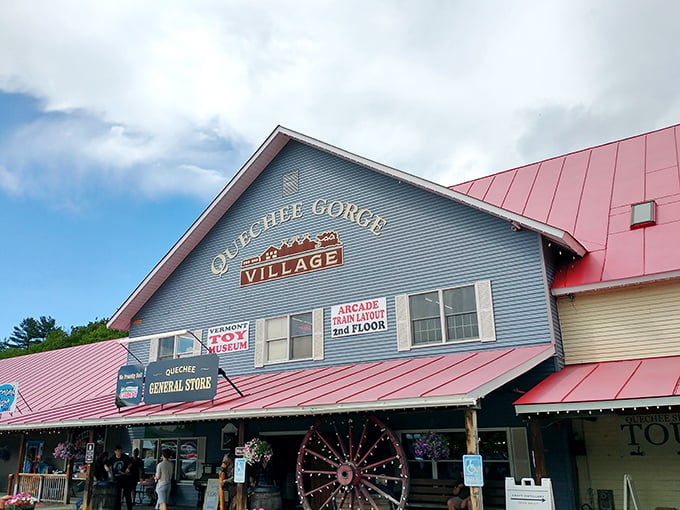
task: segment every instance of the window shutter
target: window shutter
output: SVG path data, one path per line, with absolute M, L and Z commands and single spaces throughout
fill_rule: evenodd
M 313 329 L 312 348 L 312 356 L 314 360 L 324 360 L 324 345 L 323 341 L 324 337 L 324 329 L 323 308 L 313 309 L 312 316 Z
M 395 296 L 396 321 L 397 337 L 397 343 L 398 351 L 409 351 L 411 348 L 411 327 L 409 309 L 409 298 L 407 294 Z
M 159 338 L 155 338 L 150 341 L 149 362 L 152 362 L 157 361 L 158 357 L 159 343 Z
M 201 355 L 202 351 L 202 344 L 198 340 L 194 339 L 194 347 L 192 355 L 195 356 Z M 203 341 L 202 332 L 202 330 L 197 330 L 193 331 L 193 333 L 196 337 L 202 341 Z
M 525 428 L 514 427 L 510 429 L 510 450 L 512 462 L 512 474 L 516 479 L 531 478 L 531 463 L 526 432 Z
M 485 342 L 496 341 L 492 293 L 490 280 L 486 280 L 475 283 L 476 302 L 478 317 L 480 341 Z
M 264 319 L 257 319 L 256 322 L 255 340 L 254 359 L 254 367 L 258 368 L 264 366 L 264 350 L 265 334 L 266 324 Z

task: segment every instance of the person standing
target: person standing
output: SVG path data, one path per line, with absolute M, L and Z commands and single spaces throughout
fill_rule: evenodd
M 154 478 L 156 482 L 157 505 L 156 508 L 160 508 L 160 510 L 167 510 L 167 505 L 170 495 L 174 470 L 174 464 L 170 461 L 171 453 L 169 450 L 163 450 L 162 455 L 162 460 L 156 467 L 156 472 Z
M 131 459 L 124 453 L 121 445 L 115 445 L 114 454 L 106 461 L 105 468 L 109 473 L 113 482 L 115 483 L 116 493 L 113 510 L 121 510 L 121 503 L 122 497 L 125 497 L 128 510 L 132 510 L 132 501 L 130 493 L 128 489 L 130 474 Z
M 134 505 L 138 482 L 143 478 L 144 465 L 142 460 L 139 455 L 139 449 L 136 447 L 133 451 L 133 455 L 131 459 L 131 463 L 128 478 L 128 484 L 127 489 L 130 493 L 130 495 Z
M 228 510 L 234 507 L 235 502 L 236 486 L 234 482 L 234 463 L 228 452 L 223 458 L 219 475 L 220 510 Z

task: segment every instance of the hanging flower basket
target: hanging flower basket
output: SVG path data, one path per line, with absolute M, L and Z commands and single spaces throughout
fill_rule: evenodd
M 81 460 L 84 458 L 85 450 L 85 441 L 72 442 L 66 441 L 68 442 L 59 443 L 53 453 L 54 457 L 66 460 Z
M 414 450 L 416 457 L 427 460 L 432 460 L 436 461 L 450 458 L 450 447 L 449 440 L 441 434 L 431 433 L 416 440 Z
M 269 461 L 273 454 L 272 447 L 268 442 L 258 438 L 255 438 L 245 443 L 244 447 L 243 456 L 248 464 L 251 465 L 265 461 Z

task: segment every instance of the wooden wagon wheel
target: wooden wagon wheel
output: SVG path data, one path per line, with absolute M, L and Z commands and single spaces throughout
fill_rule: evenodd
M 298 456 L 296 477 L 299 496 L 304 510 L 343 509 L 356 510 L 401 510 L 405 507 L 408 493 L 408 465 L 400 443 L 394 434 L 379 420 L 371 415 L 355 419 L 347 417 L 330 420 L 321 420 L 312 426 L 304 438 Z

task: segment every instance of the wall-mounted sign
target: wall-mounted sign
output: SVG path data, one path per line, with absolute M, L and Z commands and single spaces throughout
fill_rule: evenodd
M 248 350 L 249 330 L 249 321 L 234 323 L 222 326 L 212 327 L 208 329 L 208 351 L 215 354 L 239 351 Z
M 161 404 L 175 402 L 185 402 L 205 400 L 212 400 L 216 394 L 219 359 L 216 354 L 207 354 L 205 355 L 175 359 L 163 360 L 151 363 L 147 366 L 144 399 L 145 404 Z
M 18 392 L 18 383 L 5 383 L 0 385 L 0 412 L 9 412 L 11 413 L 15 411 Z
M 667 451 L 674 454 L 680 444 L 680 413 L 665 413 L 663 414 L 639 414 L 626 416 L 623 423 L 618 425 L 626 444 L 623 454 L 640 455 L 651 454 L 656 451 Z
M 85 463 L 88 464 L 92 464 L 94 463 L 95 451 L 95 443 L 89 443 L 89 441 L 86 445 L 85 459 Z
M 484 484 L 482 456 L 474 454 L 462 455 L 463 466 L 464 484 L 469 487 L 482 487 Z
M 245 483 L 246 465 L 246 459 L 241 457 L 242 458 L 236 458 L 234 462 L 234 483 Z
M 348 336 L 387 330 L 386 297 L 332 306 L 331 309 L 331 329 L 332 337 Z
M 144 381 L 144 365 L 128 365 L 120 368 L 118 372 L 116 395 L 116 407 L 134 406 L 139 405 L 142 399 L 142 392 Z
M 295 202 L 268 213 L 245 228 L 223 251 L 214 256 L 210 264 L 211 273 L 218 276 L 222 276 L 228 272 L 231 261 L 238 257 L 240 252 L 252 242 L 270 229 L 304 217 L 305 209 L 303 202 Z M 387 223 L 386 219 L 365 206 L 345 200 L 330 200 L 323 198 L 315 199 L 307 211 L 316 216 L 325 216 L 344 220 L 366 230 L 376 236 L 380 236 Z
M 315 239 L 311 239 L 309 234 L 304 234 L 301 239 L 298 235 L 282 241 L 281 246 L 277 247 L 271 246 L 258 256 L 241 261 L 240 285 L 244 286 L 302 274 L 338 266 L 343 264 L 343 248 L 337 232 L 331 231 L 317 235 Z

